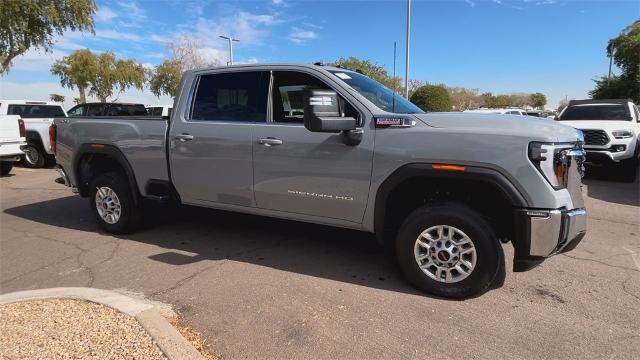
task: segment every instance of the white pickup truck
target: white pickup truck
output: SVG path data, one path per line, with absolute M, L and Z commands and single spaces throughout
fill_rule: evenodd
M 20 148 L 26 145 L 25 138 L 26 133 L 24 123 L 18 116 L 12 115 L 0 115 L 0 175 L 3 176 L 9 174 L 15 162 L 20 160 L 20 157 L 23 153 Z
M 629 99 L 606 99 L 602 100 L 572 100 L 559 116 L 558 121 L 581 130 L 584 135 L 584 148 L 587 154 L 586 163 L 600 166 L 607 165 L 619 168 L 626 181 L 634 181 L 640 157 L 640 112 L 637 106 Z
M 34 168 L 40 168 L 54 161 L 54 156 L 49 139 L 49 127 L 53 122 L 53 117 L 66 117 L 66 113 L 59 103 L 44 101 L 14 100 L 0 100 L 0 115 L 16 115 L 24 121 L 24 125 L 26 129 L 26 138 L 27 144 L 23 148 L 22 160 L 27 167 Z

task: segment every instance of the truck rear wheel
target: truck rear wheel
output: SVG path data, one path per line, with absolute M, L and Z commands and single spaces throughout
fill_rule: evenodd
M 408 280 L 419 289 L 431 294 L 448 298 L 466 298 L 480 295 L 489 289 L 504 266 L 504 257 L 501 245 L 490 225 L 475 211 L 464 205 L 452 203 L 445 203 L 424 206 L 412 212 L 402 224 L 396 240 L 396 254 L 399 265 Z
M 24 154 L 22 157 L 22 161 L 26 167 L 31 168 L 40 168 L 44 167 L 46 159 L 45 153 L 39 145 L 28 141 L 28 144 L 22 148 Z
M 141 212 L 134 202 L 127 180 L 123 175 L 117 172 L 108 172 L 98 176 L 91 182 L 89 199 L 91 208 L 100 226 L 106 231 L 113 234 L 122 234 L 131 232 L 137 227 L 141 219 Z

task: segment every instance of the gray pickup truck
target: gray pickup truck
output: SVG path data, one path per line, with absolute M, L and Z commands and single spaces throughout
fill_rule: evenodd
M 461 113 L 426 113 L 377 82 L 355 71 L 318 65 L 275 64 L 271 65 L 244 65 L 189 71 L 183 75 L 171 118 L 133 117 L 56 118 L 51 134 L 55 144 L 60 180 L 87 198 L 99 224 L 109 233 L 131 232 L 141 219 L 143 201 L 166 201 L 336 226 L 375 233 L 377 240 L 394 251 L 401 269 L 412 284 L 429 293 L 454 299 L 476 296 L 504 280 L 504 257 L 501 242 L 511 242 L 514 248 L 514 271 L 526 271 L 552 255 L 573 249 L 586 234 L 586 214 L 580 188 L 584 157 L 582 132 L 550 120 L 531 117 Z

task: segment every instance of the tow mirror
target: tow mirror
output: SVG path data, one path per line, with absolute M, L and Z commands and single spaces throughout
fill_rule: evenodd
M 316 132 L 335 132 L 355 130 L 357 126 L 357 119 L 350 117 L 345 117 L 341 116 L 336 92 L 329 90 L 320 90 L 306 89 L 303 96 L 304 105 L 304 125 L 309 131 Z

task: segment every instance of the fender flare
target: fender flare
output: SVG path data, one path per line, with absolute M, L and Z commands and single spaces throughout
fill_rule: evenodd
M 509 201 L 513 207 L 527 208 L 531 202 L 526 192 L 519 188 L 501 171 L 491 168 L 473 165 L 459 164 L 459 166 L 464 166 L 464 171 L 446 171 L 434 169 L 432 163 L 410 163 L 402 166 L 397 169 L 389 176 L 385 180 L 378 188 L 376 192 L 374 212 L 374 230 L 377 239 L 381 244 L 384 240 L 386 211 L 388 198 L 390 194 L 399 184 L 408 179 L 415 177 L 425 177 L 437 179 L 459 179 L 489 183 L 497 187 Z
M 129 162 L 120 149 L 112 145 L 96 143 L 85 143 L 80 145 L 73 161 L 73 170 L 76 176 L 76 179 L 81 179 L 80 167 L 82 158 L 86 155 L 97 154 L 101 154 L 108 155 L 114 158 L 120 165 L 124 169 L 134 201 L 136 205 L 139 203 L 140 196 L 134 172 Z M 87 196 L 87 194 L 82 193 L 82 187 L 80 183 L 78 184 L 82 196 Z

